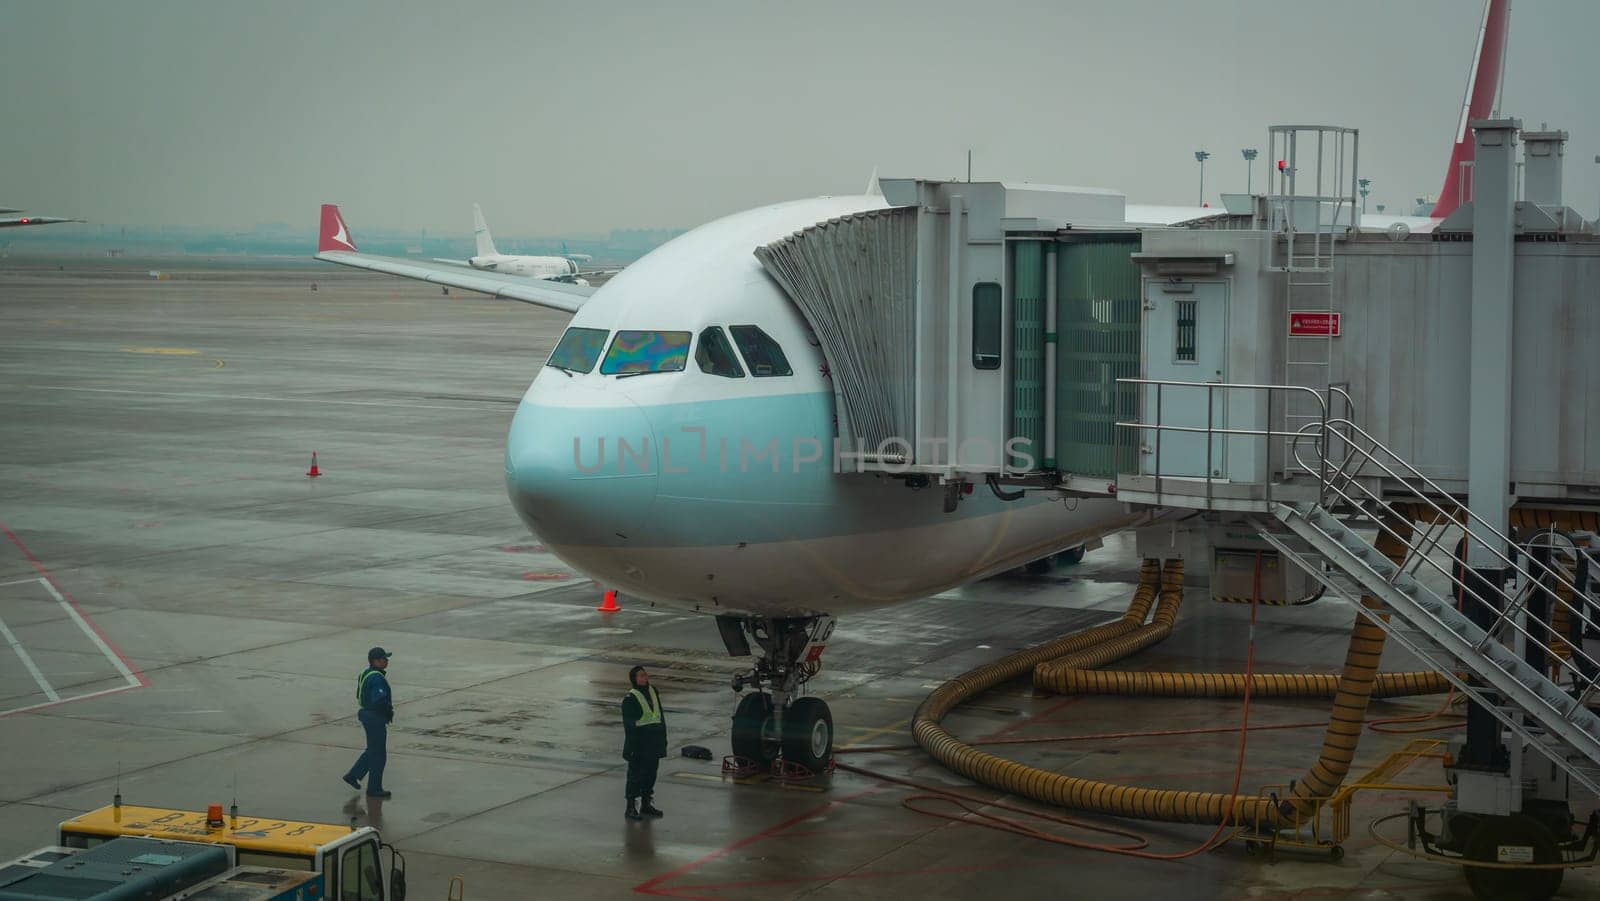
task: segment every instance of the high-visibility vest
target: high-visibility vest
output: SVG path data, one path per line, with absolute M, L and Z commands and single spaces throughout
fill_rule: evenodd
M 357 693 L 358 704 L 364 701 L 364 689 L 366 681 L 370 676 L 382 672 L 374 668 L 369 668 L 358 676 Z
M 650 695 L 650 701 L 654 701 L 654 707 L 648 702 L 643 692 L 636 688 L 630 690 L 630 694 L 634 697 L 641 709 L 641 714 L 635 725 L 642 726 L 660 724 L 662 720 L 658 695 L 653 686 L 649 687 Z

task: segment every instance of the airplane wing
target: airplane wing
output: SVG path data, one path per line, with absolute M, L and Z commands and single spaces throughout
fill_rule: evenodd
M 86 220 L 68 218 L 37 216 L 22 216 L 20 217 L 0 217 L 0 227 L 16 227 L 75 222 L 82 222 Z
M 512 275 L 481 271 L 450 264 L 442 264 L 365 254 L 358 251 L 336 205 L 324 204 L 321 208 L 321 225 L 317 252 L 314 259 L 482 293 L 493 297 L 514 300 L 567 312 L 575 312 L 596 289 Z

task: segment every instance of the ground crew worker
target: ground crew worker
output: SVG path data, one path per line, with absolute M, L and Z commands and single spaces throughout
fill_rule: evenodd
M 385 674 L 391 653 L 379 646 L 369 649 L 369 667 L 358 677 L 357 696 L 360 706 L 358 718 L 366 734 L 366 748 L 349 772 L 342 777 L 344 782 L 359 791 L 361 778 L 369 776 L 366 794 L 368 798 L 389 799 L 393 794 L 383 788 L 383 776 L 386 764 L 386 728 L 393 718 L 393 702 L 391 690 Z
M 666 756 L 667 746 L 665 721 L 660 699 L 643 666 L 634 666 L 629 674 L 630 690 L 624 697 L 621 706 L 625 736 L 623 756 L 628 762 L 626 784 L 627 807 L 625 816 L 632 820 L 641 820 L 644 816 L 661 817 L 665 814 L 653 805 L 652 801 L 659 761 Z

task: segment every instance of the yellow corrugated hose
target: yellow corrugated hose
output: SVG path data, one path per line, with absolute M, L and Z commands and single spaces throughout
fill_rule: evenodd
M 945 766 L 984 785 L 1046 803 L 1110 815 L 1195 824 L 1250 823 L 1272 826 L 1292 808 L 1304 813 L 1338 787 L 1349 769 L 1370 697 L 1446 692 L 1450 685 L 1436 673 L 1376 674 L 1384 636 L 1365 611 L 1359 614 L 1341 675 L 1125 673 L 1091 671 L 1162 641 L 1171 631 L 1182 599 L 1183 562 L 1144 560 L 1140 580 L 1129 610 L 1117 621 L 1011 655 L 950 680 L 927 697 L 912 719 L 912 732 L 917 744 Z M 1155 696 L 1244 696 L 1247 685 L 1251 696 L 1335 697 L 1320 757 L 1280 807 L 1270 798 L 1233 794 L 1139 788 L 1068 776 L 1006 760 L 963 743 L 940 725 L 943 718 L 963 701 L 1033 669 L 1035 686 L 1058 692 L 1091 692 Z M 1384 534 L 1378 547 L 1393 558 L 1404 555 L 1404 543 Z M 1150 623 L 1142 622 L 1156 594 L 1160 596 Z M 1362 599 L 1368 611 L 1378 605 L 1370 598 Z

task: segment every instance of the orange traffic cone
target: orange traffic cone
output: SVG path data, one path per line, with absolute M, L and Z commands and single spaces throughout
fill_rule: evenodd
M 309 478 L 318 478 L 321 474 L 317 460 L 317 452 L 313 451 L 310 467 L 306 474 Z
M 604 592 L 602 605 L 596 609 L 601 612 L 611 613 L 620 611 L 616 598 L 617 594 L 615 590 L 608 590 Z

